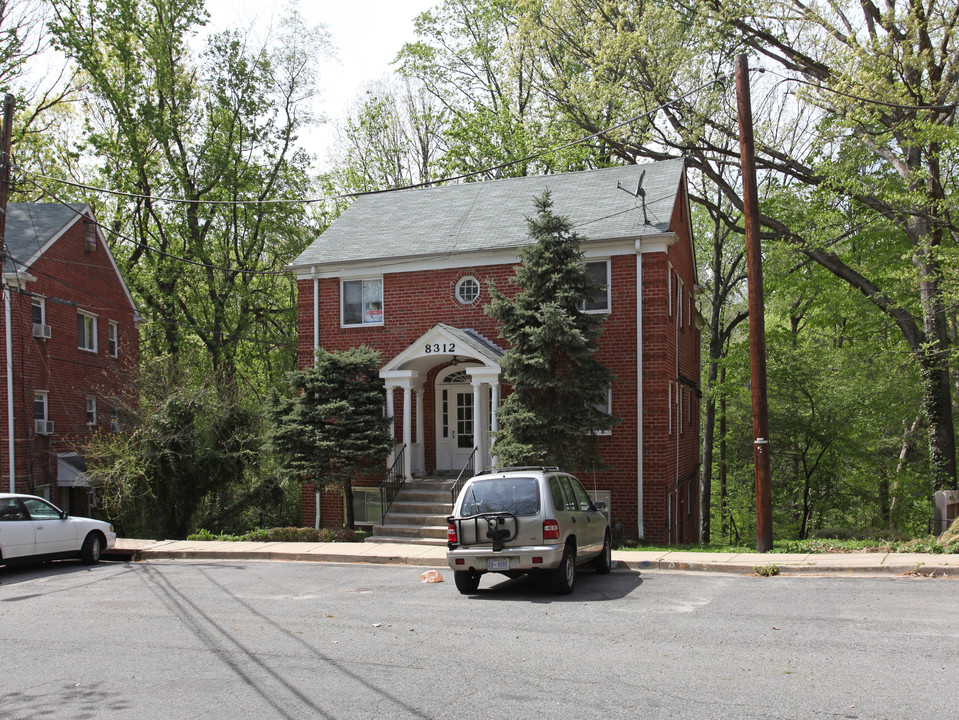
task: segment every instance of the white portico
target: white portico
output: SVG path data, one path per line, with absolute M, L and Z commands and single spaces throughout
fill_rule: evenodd
M 500 403 L 500 359 L 504 352 L 488 339 L 470 329 L 458 329 L 438 322 L 406 349 L 384 365 L 379 374 L 387 388 L 387 416 L 395 418 L 394 389 L 402 388 L 402 438 L 394 437 L 396 448 L 390 459 L 391 466 L 399 447 L 405 446 L 407 459 L 402 472 L 408 481 L 414 475 L 427 474 L 428 464 L 433 472 L 459 472 L 476 450 L 476 468 L 492 464 L 491 433 L 498 429 L 497 413 Z M 435 367 L 439 369 L 427 387 L 430 374 Z M 428 426 L 433 428 L 428 444 L 426 435 Z M 433 449 L 431 456 L 427 458 L 427 444 Z M 432 413 L 428 423 L 425 413 Z M 433 402 L 426 401 L 430 394 Z

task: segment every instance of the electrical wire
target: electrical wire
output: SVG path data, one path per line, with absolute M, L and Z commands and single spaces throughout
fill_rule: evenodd
M 355 192 L 301 199 L 245 200 L 204 200 L 177 198 L 166 196 L 150 196 L 98 187 L 32 172 L 25 171 L 27 175 L 91 192 L 107 194 L 132 199 L 148 199 L 155 202 L 164 202 L 195 205 L 224 205 L 231 206 L 283 204 L 311 204 L 369 196 L 422 188 L 464 180 L 481 175 L 486 175 L 580 145 L 646 118 L 667 107 L 713 85 L 725 82 L 725 79 L 717 78 L 702 84 L 645 112 L 593 133 L 576 139 L 559 146 L 551 148 L 513 160 L 466 173 L 399 187 Z
M 756 68 L 756 72 L 763 73 L 768 73 L 789 82 L 806 85 L 818 90 L 831 93 L 867 104 L 903 110 L 924 110 L 948 112 L 955 111 L 959 104 L 955 103 L 947 105 L 911 105 L 894 103 L 862 97 L 800 78 L 783 75 L 775 71 L 762 68 Z

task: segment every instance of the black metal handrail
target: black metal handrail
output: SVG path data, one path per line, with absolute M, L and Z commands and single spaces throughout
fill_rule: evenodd
M 475 474 L 475 460 L 478 448 L 474 448 L 466 463 L 460 472 L 456 480 L 451 488 L 451 494 L 452 502 L 455 503 L 459 493 L 466 481 Z
M 380 487 L 381 507 L 381 525 L 385 523 L 385 516 L 406 479 L 405 466 L 405 459 L 406 443 L 401 448 Z

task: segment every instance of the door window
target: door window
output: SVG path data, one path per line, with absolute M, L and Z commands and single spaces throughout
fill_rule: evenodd
M 471 448 L 474 446 L 473 399 L 472 393 L 467 393 L 463 392 L 456 395 L 456 415 L 457 437 L 457 446 L 460 448 Z

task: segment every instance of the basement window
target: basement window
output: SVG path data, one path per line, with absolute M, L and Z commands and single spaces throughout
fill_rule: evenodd
M 370 525 L 379 523 L 381 519 L 381 502 L 379 488 L 375 488 L 353 487 L 353 497 L 354 519 L 355 524 Z

